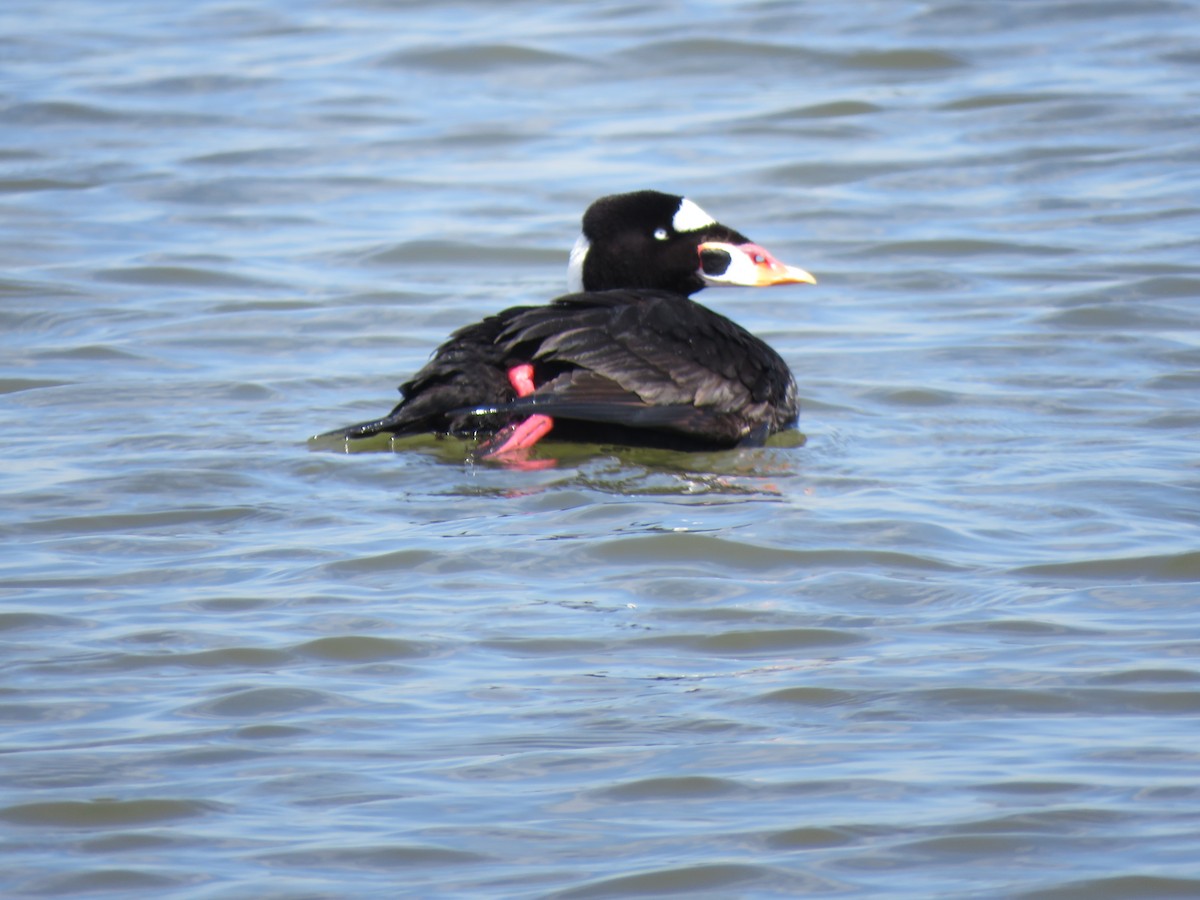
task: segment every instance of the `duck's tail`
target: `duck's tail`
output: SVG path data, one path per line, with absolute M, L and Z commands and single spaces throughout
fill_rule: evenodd
M 427 430 L 420 421 L 415 421 L 402 404 L 394 409 L 385 417 L 340 428 L 316 435 L 314 439 L 338 438 L 355 439 L 370 437 L 387 431 L 397 436 Z

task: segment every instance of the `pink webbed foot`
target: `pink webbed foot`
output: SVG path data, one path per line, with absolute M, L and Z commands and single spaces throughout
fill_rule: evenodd
M 479 447 L 481 457 L 516 463 L 523 468 L 543 468 L 553 464 L 552 460 L 534 462 L 523 458 L 532 447 L 553 428 L 553 417 L 535 414 L 519 422 L 508 425 Z M 533 393 L 536 388 L 533 378 L 534 368 L 531 364 L 523 364 L 512 367 L 506 374 L 518 397 L 524 397 Z

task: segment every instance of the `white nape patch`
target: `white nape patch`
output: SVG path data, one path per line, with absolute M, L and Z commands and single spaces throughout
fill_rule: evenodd
M 567 283 L 569 291 L 575 293 L 584 291 L 583 270 L 585 261 L 591 245 L 589 240 L 584 234 L 580 234 L 573 247 L 570 254 L 567 273 Z
M 696 231 L 713 225 L 717 222 L 696 204 L 688 199 L 682 198 L 679 207 L 672 220 L 672 225 L 676 232 L 687 232 Z

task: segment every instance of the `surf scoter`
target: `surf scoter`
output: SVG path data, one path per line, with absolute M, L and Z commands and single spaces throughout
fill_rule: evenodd
M 454 332 L 421 370 L 399 388 L 404 399 L 385 417 L 321 434 L 355 440 L 388 431 L 397 436 L 427 432 L 481 438 L 476 455 L 502 458 L 523 452 L 554 428 L 557 438 L 702 450 L 760 444 L 771 434 L 794 425 L 798 415 L 795 380 L 784 361 L 771 347 L 736 324 L 689 298 L 705 286 L 761 286 L 816 282 L 805 270 L 785 265 L 737 231 L 720 224 L 689 199 L 649 190 L 601 198 L 588 207 L 567 268 L 570 293 L 546 305 L 512 307 Z

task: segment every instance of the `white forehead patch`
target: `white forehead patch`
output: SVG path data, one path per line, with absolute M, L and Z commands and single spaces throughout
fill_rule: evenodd
M 687 232 L 696 231 L 713 225 L 717 222 L 693 202 L 685 198 L 680 201 L 679 207 L 672 220 L 672 225 L 676 232 Z
M 584 263 L 590 247 L 590 242 L 585 235 L 580 234 L 571 251 L 569 259 L 567 277 L 568 291 L 575 293 L 584 291 L 583 272 Z

